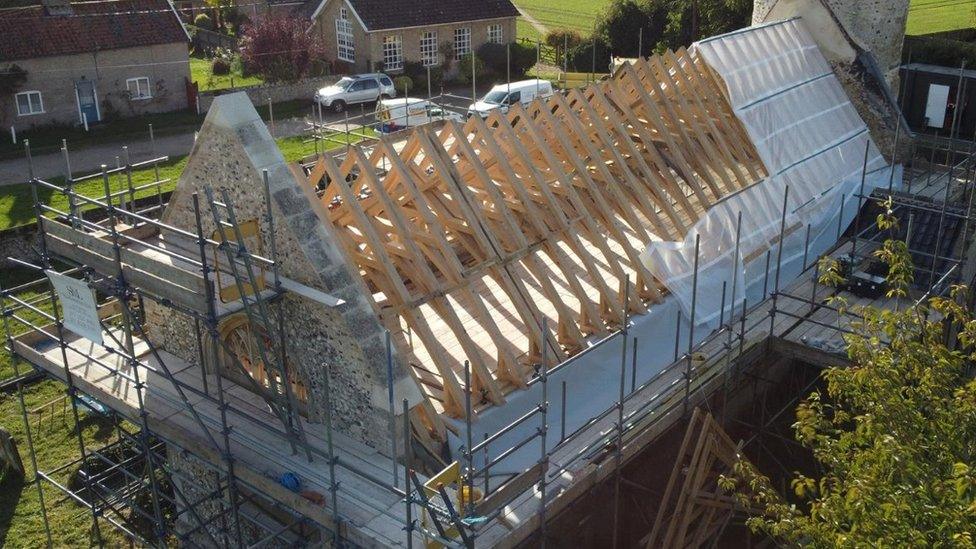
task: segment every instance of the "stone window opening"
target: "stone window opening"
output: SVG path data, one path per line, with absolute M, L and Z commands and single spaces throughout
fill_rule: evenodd
M 285 387 L 282 382 L 281 374 L 275 365 L 268 366 L 262 361 L 260 345 L 264 347 L 264 354 L 271 359 L 277 351 L 270 338 L 262 328 L 252 325 L 245 313 L 238 313 L 225 320 L 219 330 L 221 341 L 221 357 L 219 374 L 249 390 L 254 390 L 255 384 L 259 387 L 263 397 L 273 397 L 272 387 L 276 388 L 278 397 L 285 396 Z M 291 392 L 298 406 L 298 412 L 307 417 L 308 389 L 295 367 L 286 360 L 285 368 Z M 246 374 L 254 383 L 245 378 Z
M 384 71 L 398 71 L 403 69 L 402 40 L 401 35 L 387 35 L 383 37 L 382 49 L 383 59 L 383 67 Z
M 43 101 L 41 92 L 36 90 L 21 92 L 16 94 L 16 100 L 18 116 L 26 116 L 44 113 Z
M 150 85 L 150 81 L 148 77 L 135 77 L 126 80 L 126 86 L 129 93 L 130 100 L 147 100 L 152 98 L 152 94 Z
M 471 31 L 470 27 L 461 27 L 454 30 L 454 40 L 455 60 L 460 60 L 465 55 L 471 53 Z
M 420 43 L 420 49 L 422 64 L 427 67 L 436 66 L 438 63 L 438 36 L 436 31 L 425 31 L 422 35 Z

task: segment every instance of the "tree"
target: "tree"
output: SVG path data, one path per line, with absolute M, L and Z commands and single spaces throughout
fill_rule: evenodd
M 645 56 L 653 50 L 676 49 L 682 46 L 687 46 L 698 39 L 735 30 L 750 25 L 753 0 L 612 0 L 598 19 L 594 35 L 606 44 L 615 57 L 637 57 L 642 36 L 643 46 L 641 53 Z
M 855 309 L 864 318 L 855 324 L 857 334 L 845 337 L 852 366 L 825 371 L 826 390 L 812 393 L 797 409 L 794 437 L 811 451 L 824 472 L 818 479 L 797 474 L 791 483 L 797 500 L 790 504 L 773 491 L 768 480 L 742 461 L 733 475 L 720 481 L 727 490 L 737 489 L 741 502 L 765 512 L 749 519 L 748 526 L 787 543 L 814 547 L 863 546 L 921 547 L 942 546 L 973 547 L 976 530 L 976 390 L 972 367 L 976 356 L 976 321 L 966 303 L 967 288 L 955 285 L 947 298 L 940 297 L 894 310 Z M 889 298 L 906 299 L 913 272 L 906 243 L 890 239 L 875 255 L 888 266 Z M 840 281 L 836 261 L 822 261 L 823 282 L 835 284 Z M 878 221 L 883 230 L 895 229 L 895 219 L 883 213 Z M 959 342 L 958 349 L 946 345 L 948 338 Z
M 292 81 L 306 77 L 319 61 L 325 58 L 324 42 L 318 33 L 306 33 L 306 25 L 301 19 L 278 16 L 267 16 L 245 29 L 241 44 L 241 60 L 249 71 L 260 74 L 270 81 Z
M 6 67 L 0 67 L 0 97 L 5 97 L 13 99 L 16 92 L 20 90 L 27 80 L 27 73 L 23 68 L 16 64 L 12 64 Z M 0 121 L 6 122 L 7 117 L 3 114 L 6 110 L 5 108 L 0 114 Z

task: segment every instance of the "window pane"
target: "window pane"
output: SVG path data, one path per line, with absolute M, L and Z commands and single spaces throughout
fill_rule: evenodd
M 421 58 L 424 66 L 435 66 L 438 62 L 438 56 L 437 31 L 429 31 L 422 34 L 420 46 Z
M 18 94 L 17 97 L 18 114 L 22 115 L 30 113 L 30 103 L 29 98 L 27 94 Z
M 455 38 L 454 42 L 455 52 L 455 58 L 456 60 L 471 52 L 470 31 L 470 27 L 466 27 L 455 29 Z
M 30 111 L 33 113 L 39 113 L 43 110 L 41 102 L 41 96 L 39 92 L 29 94 L 30 100 Z

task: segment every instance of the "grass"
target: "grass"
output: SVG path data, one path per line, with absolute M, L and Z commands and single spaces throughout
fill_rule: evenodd
M 47 422 L 41 431 L 36 430 L 36 419 L 30 423 L 39 470 L 47 472 L 78 459 L 81 455 L 78 447 L 76 430 L 80 428 L 87 448 L 99 448 L 116 441 L 112 419 L 82 413 L 79 423 L 75 424 L 69 408 L 66 417 Z M 41 504 L 37 489 L 31 482 L 0 473 L 0 547 L 19 548 L 33 548 L 47 545 Z M 93 545 L 90 515 L 48 483 L 41 484 L 54 547 L 88 547 Z M 0 427 L 10 432 L 15 440 L 28 473 L 28 479 L 32 478 L 29 449 L 18 396 L 15 392 L 0 393 Z M 65 386 L 58 382 L 45 380 L 24 388 L 25 406 L 28 410 L 49 402 L 65 394 Z M 8 222 L 13 219 L 28 222 L 31 216 L 14 215 L 11 207 L 18 204 L 29 212 L 29 190 L 22 185 L 12 189 L 19 198 L 12 201 L 8 196 L 0 197 L 0 218 Z M 279 148 L 288 162 L 298 160 L 314 152 L 314 144 L 304 142 L 303 136 L 277 139 Z M 38 278 L 38 273 L 21 269 L 9 269 L 0 272 L 0 280 L 7 289 Z M 30 366 L 24 363 L 14 364 L 6 352 L 0 350 L 0 380 L 25 373 Z M 166 187 L 172 189 L 186 162 L 186 157 L 180 157 L 161 167 L 161 175 L 173 179 Z M 101 527 L 105 547 L 127 546 L 123 537 L 105 522 Z M 50 308 L 39 288 L 19 293 L 21 300 L 38 302 L 37 307 L 49 313 Z M 100 183 L 79 185 L 79 190 L 92 195 L 104 194 Z M 52 476 L 63 485 L 77 467 L 70 467 Z M 151 181 L 152 169 L 139 171 L 134 177 L 140 181 Z M 17 314 L 36 322 L 42 322 L 42 315 L 22 311 Z M 64 206 L 61 199 L 48 196 L 47 201 Z M 327 148 L 341 147 L 343 143 L 326 143 Z M 112 180 L 113 188 L 121 188 L 121 181 Z
M 33 474 L 22 412 L 17 392 L 0 392 L 0 427 L 9 432 L 16 442 L 28 476 L 28 481 L 0 472 L 0 547 L 29 548 L 47 546 L 38 488 L 29 481 Z M 49 472 L 81 457 L 76 434 L 80 428 L 86 447 L 99 448 L 116 440 L 112 419 L 95 415 L 89 415 L 80 410 L 79 423 L 75 423 L 69 407 L 66 415 L 44 421 L 41 428 L 37 429 L 36 415 L 31 421 L 31 430 L 38 467 L 41 471 Z M 54 547 L 90 547 L 92 537 L 90 516 L 85 509 L 66 499 L 64 494 L 47 482 L 42 485 Z M 65 386 L 55 381 L 42 381 L 24 388 L 24 406 L 29 410 L 65 395 Z M 37 278 L 38 273 L 24 269 L 6 269 L 0 276 L 4 287 L 13 287 Z M 14 364 L 9 354 L 3 351 L 0 355 L 0 379 L 12 377 L 15 372 L 24 373 L 30 368 L 24 363 Z M 50 313 L 51 306 L 36 289 L 18 293 L 25 302 L 40 299 L 36 307 Z M 125 541 L 121 535 L 103 525 L 103 540 L 107 546 L 120 546 Z M 50 475 L 64 486 L 76 469 L 72 467 Z M 28 311 L 18 311 L 18 315 L 33 321 L 42 321 L 41 315 Z M 20 323 L 11 322 L 11 330 L 17 333 L 24 331 L 15 329 Z
M 564 0 L 556 4 L 550 0 L 515 0 L 516 5 L 535 19 L 546 28 L 550 30 L 561 28 L 578 30 L 582 35 L 587 36 L 591 33 L 596 19 L 609 3 L 609 0 Z M 539 32 L 526 21 L 520 17 L 517 28 L 518 36 L 535 40 L 539 38 Z
M 198 57 L 191 57 L 190 61 L 191 79 L 198 84 L 200 92 L 225 89 L 254 86 L 263 84 L 265 82 L 260 77 L 255 75 L 243 76 L 239 70 L 234 70 L 233 66 L 229 75 L 212 75 L 212 60 Z
M 973 0 L 911 0 L 909 11 L 906 31 L 907 35 L 921 35 L 970 28 L 974 27 L 974 11 L 976 4 Z
M 11 139 L 0 140 L 0 160 L 20 157 L 24 155 L 24 140 L 30 140 L 32 154 L 37 155 L 60 151 L 62 140 L 68 140 L 69 149 L 85 146 L 148 139 L 148 125 L 152 123 L 155 136 L 159 137 L 192 131 L 201 125 L 203 117 L 187 111 L 142 115 L 93 125 L 87 133 L 82 126 L 49 126 L 28 131 L 18 132 L 18 143 L 14 144 Z
M 28 473 L 28 481 L 9 475 L 0 479 L 0 546 L 11 548 L 31 548 L 47 546 L 40 500 L 37 489 L 29 480 L 33 475 L 19 399 L 15 393 L 0 394 L 0 425 L 14 437 Z M 36 422 L 32 422 L 31 429 L 39 470 L 47 472 L 77 459 L 81 456 L 76 433 L 79 428 L 87 448 L 99 448 L 114 441 L 116 436 L 111 418 L 89 415 L 80 410 L 79 422 L 75 424 L 70 409 L 66 415 L 44 423 L 39 431 Z M 66 500 L 65 494 L 45 481 L 42 485 L 46 510 L 54 547 L 88 547 L 92 545 L 92 528 L 90 514 L 72 500 Z M 25 408 L 29 409 L 42 405 L 65 394 L 64 385 L 53 381 L 42 381 L 24 389 Z M 100 525 L 104 543 L 108 546 L 124 546 L 124 538 L 105 522 Z M 60 483 L 66 483 L 77 468 L 71 467 L 51 476 Z
M 205 116 L 186 112 L 174 112 L 161 114 L 145 115 L 101 124 L 91 127 L 91 132 L 86 132 L 80 127 L 49 127 L 18 134 L 18 144 L 14 145 L 10 140 L 0 140 L 0 161 L 15 158 L 22 158 L 24 154 L 24 141 L 29 140 L 33 156 L 59 152 L 63 140 L 67 141 L 70 152 L 93 146 L 111 144 L 121 145 L 133 141 L 148 140 L 149 134 L 148 125 L 152 124 L 155 137 L 159 138 L 170 135 L 185 134 L 198 130 Z M 308 114 L 311 103 L 307 100 L 293 100 L 272 105 L 275 120 L 299 117 Z M 264 121 L 271 120 L 267 104 L 255 107 Z M 0 202 L 7 193 L 7 186 L 0 187 Z
M 0 196 L 0 230 L 31 224 L 35 220 L 31 190 L 27 183 L 3 186 Z M 304 136 L 277 139 L 278 145 L 287 162 L 295 161 L 314 153 L 314 143 L 304 143 Z M 186 164 L 186 156 L 179 156 L 159 164 L 160 180 L 167 180 L 161 186 L 162 192 L 167 192 L 174 188 Z M 104 184 L 101 178 L 94 178 L 76 184 L 75 189 L 84 196 L 95 197 L 104 197 Z M 63 194 L 44 189 L 39 189 L 39 201 L 62 211 L 67 211 L 68 206 L 67 199 Z M 151 167 L 133 171 L 133 185 L 138 186 L 153 182 L 155 178 L 155 170 Z M 110 185 L 113 192 L 127 188 L 127 180 L 122 173 L 110 177 Z M 154 195 L 156 191 L 154 187 L 136 193 L 137 198 Z M 63 178 L 55 178 L 47 182 L 61 186 L 64 182 Z M 325 148 L 334 148 L 342 145 L 338 143 L 327 143 Z M 350 141 L 357 141 L 354 136 Z

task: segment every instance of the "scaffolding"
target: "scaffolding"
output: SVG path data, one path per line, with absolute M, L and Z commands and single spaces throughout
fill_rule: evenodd
M 98 293 L 101 328 L 108 341 L 94 352 L 66 334 L 56 292 L 45 279 L 0 291 L 7 346 L 17 365 L 24 360 L 63 384 L 75 422 L 87 402 L 100 396 L 71 367 L 78 359 L 133 388 L 134 413 L 113 415 L 118 441 L 103 448 L 89 448 L 78 433 L 79 458 L 50 471 L 38 471 L 28 411 L 23 404 L 23 385 L 31 380 L 18 370 L 16 376 L 31 464 L 49 545 L 53 545 L 41 486 L 52 486 L 87 511 L 96 540 L 104 526 L 115 528 L 135 544 L 164 545 L 171 541 L 219 547 L 313 544 L 356 545 L 356 527 L 342 503 L 350 498 L 378 513 L 408 547 L 427 541 L 453 547 L 524 541 L 533 536 L 544 547 L 550 520 L 579 496 L 575 483 L 612 481 L 615 494 L 613 536 L 617 539 L 622 468 L 667 429 L 687 419 L 695 406 L 743 382 L 757 353 L 784 345 L 802 345 L 840 361 L 836 354 L 802 340 L 801 331 L 837 335 L 854 333 L 828 298 L 839 290 L 819 284 L 818 257 L 803 257 L 800 277 L 781 288 L 782 257 L 775 246 L 766 252 L 762 300 L 726 310 L 724 289 L 718 328 L 704 338 L 695 338 L 695 305 L 683 338 L 681 316 L 676 319 L 672 362 L 645 380 L 638 380 L 638 346 L 628 322 L 571 359 L 549 369 L 544 341 L 538 345 L 544 355 L 529 386 L 541 385 L 541 400 L 510 424 L 476 442 L 472 434 L 472 366 L 464 364 L 464 411 L 458 483 L 484 497 L 458 500 L 413 461 L 411 444 L 383 475 L 347 459 L 333 438 L 331 399 L 324 424 L 325 447 L 313 443 L 291 390 L 280 304 L 286 289 L 279 276 L 276 249 L 264 258 L 249 249 L 228 196 L 194 197 L 197 231 L 189 232 L 161 222 L 164 179 L 133 187 L 131 170 L 164 162 L 159 158 L 79 177 L 69 174 L 62 186 L 29 175 L 41 245 L 38 263 L 13 260 L 24 268 L 82 278 Z M 965 247 L 970 241 L 976 155 L 950 141 L 932 147 L 930 159 L 918 161 L 915 148 L 902 192 L 890 187 L 857 197 L 860 204 L 889 199 L 904 227 L 910 251 L 923 264 L 915 302 L 945 293 L 954 282 L 973 282 Z M 217 271 L 233 280 L 247 318 L 267 336 L 254 338 L 263 362 L 274 368 L 270 389 L 253 387 L 271 411 L 266 418 L 226 397 L 230 381 L 204 367 L 219 362 L 218 309 L 211 280 Z M 612 406 L 567 433 L 566 381 L 560 385 L 560 399 L 548 388 L 552 376 L 606 346 L 619 346 L 619 391 Z M 290 493 L 275 480 L 241 472 L 238 455 L 243 421 L 268 440 L 247 441 L 259 450 L 282 442 L 306 464 L 325 464 L 328 482 L 321 502 Z M 192 321 L 199 357 L 196 383 L 171 367 L 143 330 L 147 301 L 174 311 Z M 846 239 L 841 224 L 831 254 L 863 266 L 883 235 L 859 213 Z M 160 428 L 143 399 L 149 378 L 167 386 L 168 406 L 187 415 L 199 438 L 190 439 Z M 373 139 L 369 122 L 351 130 L 348 116 L 341 131 L 320 121 L 309 123 L 309 138 L 318 152 L 321 144 Z M 387 494 L 398 505 L 384 507 L 356 494 L 355 481 Z M 149 243 L 147 233 L 168 234 L 193 244 L 191 251 Z M 495 472 L 525 453 L 534 452 L 533 465 L 517 474 Z M 408 442 L 413 436 L 405 400 L 402 404 L 402 425 L 394 425 L 391 400 L 391 430 Z M 76 191 L 77 184 L 101 179 L 104 195 L 93 199 Z M 64 485 L 54 475 L 78 467 L 81 488 Z M 172 462 L 190 455 L 205 471 L 193 476 Z M 129 247 L 146 247 L 167 260 L 144 263 Z M 60 364 L 53 364 L 37 352 L 41 341 L 58 349 Z M 219 228 L 216 238 L 203 235 L 201 220 L 208 212 Z M 64 197 L 67 211 L 40 202 L 41 192 Z M 933 227 L 934 243 L 917 238 L 922 217 Z M 787 405 L 757 424 L 757 436 L 789 409 Z M 25 289 L 44 287 L 43 301 L 25 300 L 19 296 Z M 271 286 L 258 291 L 260 274 L 265 269 L 272 272 Z M 129 181 L 121 192 L 110 189 L 112 176 Z M 275 224 L 266 187 L 265 224 Z M 194 271 L 192 278 L 170 268 L 173 263 Z M 155 197 L 139 200 L 137 193 L 156 188 Z M 26 311 L 43 319 L 41 323 L 27 319 Z M 934 162 L 944 152 L 944 169 Z M 499 443 L 516 434 L 516 443 Z

